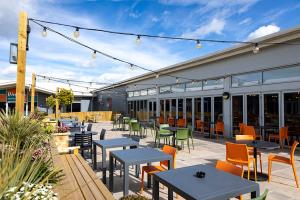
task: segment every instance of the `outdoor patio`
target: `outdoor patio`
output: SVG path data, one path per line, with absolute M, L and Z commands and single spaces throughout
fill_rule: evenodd
M 215 165 L 217 160 L 225 160 L 225 147 L 223 138 L 217 142 L 213 139 L 211 140 L 196 133 L 194 136 L 194 150 L 191 144 L 191 151 L 189 154 L 187 146 L 185 149 L 178 151 L 176 161 L 176 168 L 178 168 L 200 164 L 208 164 Z M 275 163 L 273 163 L 272 174 L 272 179 L 270 183 L 266 181 L 258 182 L 260 186 L 260 192 L 263 193 L 266 188 L 269 189 L 268 199 L 276 199 L 280 200 L 285 199 L 300 199 L 299 194 L 299 190 L 296 186 L 291 166 Z M 105 137 L 105 139 L 118 138 L 128 136 L 128 131 L 119 131 L 112 130 L 112 122 L 102 122 L 93 124 L 92 131 L 100 132 L 103 128 L 107 130 Z M 289 157 L 289 149 L 285 148 L 284 150 L 279 149 L 270 151 L 262 151 L 263 173 L 267 174 L 268 164 L 268 153 L 274 153 Z M 116 169 L 114 177 L 114 189 L 113 194 L 116 199 L 122 198 L 123 194 L 122 187 L 123 183 L 123 179 L 119 176 L 120 172 Z M 134 175 L 134 169 L 130 167 L 129 188 L 129 194 L 135 194 L 140 192 L 140 181 Z M 141 147 L 154 147 L 154 138 L 148 129 L 148 137 L 141 139 L 140 144 Z M 97 148 L 97 153 L 98 169 L 96 173 L 99 178 L 102 178 L 102 174 L 100 170 L 101 160 L 101 152 L 100 148 Z M 296 150 L 295 155 L 295 160 L 299 177 L 300 165 L 300 155 L 299 150 Z M 161 199 L 167 199 L 167 188 L 160 186 L 160 195 Z M 152 190 L 145 187 L 143 195 L 150 198 L 152 197 Z M 242 196 L 245 199 L 250 199 L 250 194 Z M 99 140 L 99 134 L 93 136 L 93 139 Z M 91 159 L 86 159 L 92 166 Z M 107 185 L 108 187 L 108 180 Z

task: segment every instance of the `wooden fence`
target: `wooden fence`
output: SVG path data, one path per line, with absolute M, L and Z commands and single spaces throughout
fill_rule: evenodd
M 94 111 L 90 112 L 79 112 L 61 113 L 59 114 L 59 118 L 71 118 L 69 117 L 76 118 L 77 116 L 78 120 L 83 121 L 83 120 L 86 121 L 91 120 L 95 122 L 104 121 L 111 121 L 112 119 L 112 111 Z M 55 114 L 51 114 L 47 116 L 49 117 L 47 118 L 55 118 Z

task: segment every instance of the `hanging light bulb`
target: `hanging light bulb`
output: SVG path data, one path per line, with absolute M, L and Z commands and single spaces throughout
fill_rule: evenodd
M 159 77 L 159 74 L 156 74 L 156 79 L 160 78 Z
M 253 53 L 255 54 L 259 53 L 260 49 L 258 46 L 258 43 L 255 43 L 255 45 L 253 49 Z
M 141 43 L 141 39 L 140 35 L 137 35 L 136 42 L 137 46 L 138 45 Z
M 176 83 L 178 84 L 179 83 L 179 79 L 177 77 L 176 79 Z
M 45 37 L 47 36 L 47 29 L 48 28 L 44 27 L 42 32 L 42 36 Z
M 132 64 L 130 64 L 129 68 L 131 69 L 129 70 L 134 70 L 134 65 Z
M 79 28 L 77 26 L 76 29 L 74 32 L 74 38 L 78 38 L 80 34 L 79 32 Z
M 202 47 L 201 42 L 200 44 L 200 40 L 197 40 L 196 44 L 196 48 L 198 48 L 198 49 Z
M 92 55 L 92 58 L 95 59 L 96 59 L 96 51 L 95 49 Z

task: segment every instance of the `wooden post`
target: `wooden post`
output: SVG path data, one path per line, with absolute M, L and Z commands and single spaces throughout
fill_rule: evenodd
M 16 95 L 16 112 L 24 113 L 24 108 L 25 88 L 25 84 L 26 64 L 26 52 L 27 32 L 27 16 L 26 12 L 21 11 L 19 15 L 19 22 L 18 43 L 18 51 L 17 66 Z
M 57 95 L 59 91 L 59 87 L 57 87 L 56 98 L 56 110 L 55 115 L 57 120 L 59 116 L 59 102 L 57 96 Z
M 31 93 L 31 113 L 34 113 L 34 108 L 35 98 L 35 94 L 36 80 L 36 76 L 34 72 L 32 75 Z

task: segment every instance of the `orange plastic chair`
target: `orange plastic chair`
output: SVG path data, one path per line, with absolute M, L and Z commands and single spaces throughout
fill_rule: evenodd
M 217 122 L 216 124 L 215 131 L 217 139 L 217 142 L 219 138 L 219 134 L 222 135 L 224 134 L 224 123 L 222 122 Z
M 240 177 L 243 178 L 244 171 L 243 168 L 237 166 L 225 161 L 218 160 L 216 165 L 216 169 L 232 174 Z M 242 200 L 242 195 L 238 196 L 240 197 L 236 197 L 239 198 L 241 200 Z
M 283 149 L 283 146 L 285 141 L 285 139 L 288 145 L 289 148 L 290 146 L 289 147 L 288 134 L 288 127 L 281 127 L 279 131 L 279 134 L 269 134 L 269 141 L 273 140 L 272 139 L 276 141 L 278 140 L 281 148 Z
M 253 141 L 254 139 L 255 138 L 251 135 L 236 135 L 235 138 L 236 136 L 236 141 L 243 140 L 248 140 Z M 262 159 L 261 152 L 259 151 L 257 151 L 257 156 L 258 154 L 260 160 L 260 164 L 261 174 L 262 172 Z M 252 147 L 247 147 L 249 152 L 249 155 L 252 156 L 254 155 L 254 148 Z
M 216 166 L 216 168 L 222 171 L 238 176 L 242 178 L 243 178 L 244 171 L 243 168 L 237 166 L 225 161 L 218 160 Z
M 204 122 L 201 120 L 196 120 L 196 130 L 199 130 L 203 135 L 204 131 Z
M 242 123 L 239 123 L 240 133 L 242 136 L 244 133 L 244 131 L 246 124 Z
M 293 171 L 297 188 L 299 188 L 298 178 L 297 175 L 295 162 L 294 157 L 295 150 L 299 142 L 295 141 L 294 142 L 291 149 L 290 154 L 290 158 L 285 157 L 283 156 L 272 154 L 269 155 L 268 160 L 268 181 L 269 183 L 271 179 L 272 163 L 273 162 L 277 162 L 287 164 L 292 166 Z
M 255 130 L 253 126 L 245 126 L 244 129 L 244 134 L 247 135 L 251 135 L 255 138 L 253 139 L 261 139 L 260 135 L 257 135 Z
M 159 118 L 159 124 L 164 124 L 164 117 L 161 115 Z
M 143 166 L 142 169 L 141 185 L 140 186 L 141 193 L 143 192 L 144 184 L 144 172 L 145 172 L 150 175 L 154 174 L 154 173 L 163 171 L 168 170 L 168 161 L 162 161 L 161 160 L 160 165 L 156 166 Z M 172 164 L 173 168 L 175 168 L 176 150 L 176 148 L 166 145 L 164 145 L 162 150 L 163 150 L 164 153 L 169 154 L 173 157 L 173 161 Z
M 169 127 L 170 126 L 174 126 L 175 123 L 173 122 L 175 122 L 173 117 L 169 117 L 168 120 Z
M 247 166 L 248 168 L 248 181 L 250 178 L 250 166 L 252 162 L 254 170 L 255 176 L 255 181 L 257 181 L 256 165 L 255 160 L 253 157 L 250 157 L 248 149 L 246 145 L 247 144 L 238 144 L 226 142 L 226 161 L 236 165 L 241 165 L 242 167 Z
M 180 118 L 179 120 L 178 118 L 177 125 L 177 126 L 182 128 L 186 127 L 186 120 L 184 118 Z

